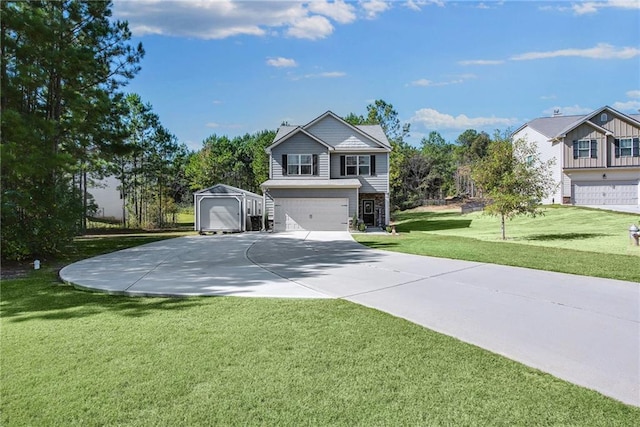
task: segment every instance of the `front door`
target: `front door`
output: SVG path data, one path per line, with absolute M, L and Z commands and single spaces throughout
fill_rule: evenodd
M 372 226 L 375 224 L 374 211 L 374 200 L 363 200 L 362 203 L 363 222 L 368 226 Z

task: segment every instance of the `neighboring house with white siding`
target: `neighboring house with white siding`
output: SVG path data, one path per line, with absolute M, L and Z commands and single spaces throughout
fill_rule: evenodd
M 367 225 L 384 226 L 388 224 L 390 215 L 389 186 L 389 154 L 392 148 L 380 125 L 365 125 L 353 126 L 329 111 L 303 126 L 280 126 L 273 142 L 266 150 L 269 155 L 269 179 L 261 184 L 265 199 L 265 205 L 276 231 L 311 230 L 348 230 L 349 218 L 356 216 Z
M 112 175 L 104 178 L 96 182 L 89 186 L 88 191 L 92 196 L 97 206 L 96 217 L 101 218 L 106 218 L 121 221 L 123 220 L 123 202 L 120 188 L 121 184 L 119 179 Z
M 640 195 L 640 115 L 634 114 L 626 115 L 606 106 L 585 115 L 575 116 L 557 115 L 535 119 L 522 126 L 513 133 L 513 139 L 525 138 L 537 144 L 542 160 L 556 158 L 553 174 L 559 185 L 556 192 L 542 202 L 581 205 L 639 205 Z

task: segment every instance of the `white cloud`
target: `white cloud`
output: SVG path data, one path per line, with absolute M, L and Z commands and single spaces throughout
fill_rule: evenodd
M 640 49 L 636 47 L 629 47 L 617 48 L 609 44 L 603 43 L 598 43 L 595 47 L 584 49 L 575 49 L 575 48 L 556 50 L 554 51 L 530 52 L 513 56 L 509 59 L 516 61 L 525 60 L 531 60 L 561 57 L 581 57 L 595 59 L 630 59 L 640 55 Z
M 415 11 L 421 11 L 423 6 L 434 5 L 441 7 L 444 7 L 444 1 L 438 0 L 407 0 L 404 5 L 406 7 Z
M 391 6 L 380 0 L 359 4 L 343 0 L 327 1 L 256 1 L 210 0 L 173 1 L 153 0 L 114 0 L 114 18 L 127 20 L 132 31 L 137 37 L 151 34 L 206 39 L 222 39 L 235 36 L 245 35 L 254 36 L 281 35 L 312 40 L 322 39 L 333 33 L 334 27 L 332 23 L 347 24 L 354 22 L 358 17 L 357 11 L 373 18 Z
M 336 0 L 330 4 L 327 0 L 317 0 L 309 3 L 309 9 L 310 11 L 330 18 L 339 23 L 344 24 L 350 23 L 356 20 L 355 8 L 350 4 L 346 3 L 342 0 Z
M 320 78 L 339 78 L 344 77 L 347 75 L 345 72 L 337 71 L 330 71 L 332 72 L 327 72 L 313 73 L 307 74 L 300 76 L 291 76 L 291 80 L 311 79 Z
M 602 1 L 596 2 L 592 1 L 576 3 L 572 4 L 572 10 L 576 15 L 580 15 L 597 13 L 599 9 L 608 8 L 616 8 L 633 10 L 634 9 L 640 9 L 640 2 L 637 0 L 611 0 L 607 1 Z
M 637 113 L 640 108 L 640 101 L 632 100 L 628 101 L 622 102 L 615 102 L 612 106 L 614 109 L 622 111 L 629 111 L 633 110 L 634 113 Z
M 518 123 L 518 119 L 512 118 L 502 118 L 493 116 L 489 117 L 469 117 L 463 114 L 456 116 L 445 114 L 429 108 L 417 110 L 409 122 L 420 124 L 429 129 L 462 129 L 491 127 L 509 126 Z
M 626 91 L 626 96 L 630 98 L 640 98 L 640 90 L 631 90 L 627 92 Z
M 318 15 L 307 17 L 305 17 L 295 21 L 291 27 L 287 31 L 287 35 L 288 35 L 298 38 L 303 38 L 313 40 L 324 38 L 331 34 L 333 32 L 334 28 L 330 21 L 326 17 Z
M 364 9 L 367 19 L 373 19 L 377 17 L 381 13 L 391 8 L 390 4 L 385 1 L 381 0 L 369 0 L 367 1 L 361 1 L 360 4 L 363 9 Z
M 209 128 L 219 128 L 220 126 L 220 124 L 215 122 L 207 122 L 205 126 Z
M 287 58 L 281 57 L 277 57 L 275 58 L 268 58 L 266 62 L 269 66 L 281 68 L 284 67 L 295 67 L 298 65 L 294 59 Z
M 554 106 L 543 111 L 543 114 L 548 115 L 553 115 L 555 111 L 559 111 L 562 115 L 568 116 L 573 115 L 582 115 L 587 114 L 593 111 L 594 109 L 590 107 L 584 107 L 577 105 L 567 106 L 563 107 L 559 106 Z
M 479 59 L 481 60 L 466 60 L 457 62 L 459 63 L 459 64 L 464 66 L 473 65 L 499 65 L 504 63 L 506 61 L 502 60 L 485 60 Z
M 428 87 L 447 86 L 447 85 L 458 84 L 464 83 L 467 80 L 472 79 L 477 77 L 473 74 L 462 74 L 464 75 L 455 76 L 450 80 L 435 82 L 424 78 L 413 81 L 406 86 Z

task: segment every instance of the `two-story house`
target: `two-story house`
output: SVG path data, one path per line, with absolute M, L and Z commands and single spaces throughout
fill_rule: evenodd
M 524 138 L 537 144 L 542 160 L 555 158 L 554 177 L 559 185 L 555 193 L 542 202 L 581 205 L 638 205 L 640 196 L 640 115 L 636 114 L 626 115 L 606 106 L 585 115 L 575 116 L 565 116 L 557 114 L 552 117 L 537 118 L 527 123 L 515 131 L 513 135 L 514 139 Z
M 275 231 L 315 230 L 334 231 L 348 230 L 349 218 L 356 217 L 368 225 L 386 226 L 389 221 L 389 154 L 392 148 L 380 125 L 351 125 L 329 110 L 304 126 L 280 126 L 273 142 L 266 150 L 269 155 L 269 179 L 261 184 L 267 209 Z

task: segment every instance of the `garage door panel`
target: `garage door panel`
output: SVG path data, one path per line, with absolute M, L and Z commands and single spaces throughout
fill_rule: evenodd
M 574 203 L 580 205 L 638 205 L 638 182 L 630 181 L 614 181 L 612 182 L 576 182 L 573 186 L 573 195 Z
M 274 227 L 276 231 L 343 231 L 347 230 L 348 224 L 348 199 L 336 198 L 280 198 L 275 201 L 275 222 Z
M 240 230 L 240 205 L 237 199 L 233 198 L 206 198 L 201 201 L 200 208 L 201 216 L 200 220 L 201 228 L 205 230 Z

